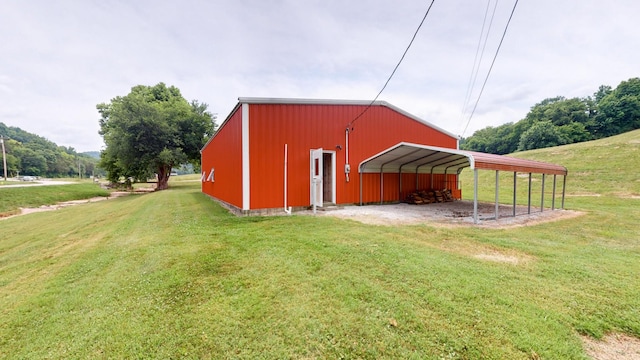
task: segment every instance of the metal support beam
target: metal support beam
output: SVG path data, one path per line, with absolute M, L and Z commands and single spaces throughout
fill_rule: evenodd
M 398 173 L 399 179 L 399 189 L 398 197 L 400 203 L 402 200 L 402 177 L 401 166 Z
M 516 207 L 517 189 L 517 172 L 514 172 L 513 180 L 514 178 L 513 185 L 513 217 L 517 216 L 516 215 Z
M 495 175 L 496 175 L 495 194 L 495 220 L 497 221 L 499 218 L 499 172 L 500 171 L 496 170 Z
M 380 177 L 380 204 L 383 204 L 383 190 L 384 186 L 383 181 L 384 178 L 382 169 L 381 168 Z
M 532 173 L 529 173 L 528 182 L 528 214 L 532 213 L 531 212 L 531 197 Z
M 566 175 L 564 175 L 563 178 L 563 184 L 562 199 L 562 203 L 561 208 L 564 209 L 565 207 L 565 203 L 566 185 Z
M 551 207 L 552 211 L 555 209 L 555 205 L 556 189 L 556 180 L 557 176 L 555 173 L 553 176 L 553 184 L 552 199 L 552 203 Z
M 363 193 L 362 186 L 363 174 L 361 170 L 359 170 L 359 182 L 360 182 L 359 186 L 360 202 L 360 206 L 364 205 L 363 204 Z
M 474 224 L 478 224 L 478 169 L 474 169 L 474 220 Z
M 540 208 L 541 208 L 540 212 L 543 212 L 544 210 L 544 204 L 545 186 L 545 175 L 543 172 L 542 177 L 542 181 L 541 188 L 542 186 L 541 193 L 541 204 Z

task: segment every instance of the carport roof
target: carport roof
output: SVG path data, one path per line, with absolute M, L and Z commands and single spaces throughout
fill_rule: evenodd
M 556 175 L 567 175 L 567 169 L 559 165 L 499 155 L 430 146 L 402 142 L 363 161 L 359 164 L 359 172 L 364 173 L 397 172 L 432 173 L 437 174 L 450 173 L 458 173 L 464 168 L 507 171 L 514 172 L 551 174 Z

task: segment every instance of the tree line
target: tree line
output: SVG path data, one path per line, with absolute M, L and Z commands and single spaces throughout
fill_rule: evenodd
M 97 167 L 98 159 L 88 154 L 77 153 L 72 147 L 59 146 L 43 137 L 28 132 L 16 127 L 10 127 L 0 121 L 0 136 L 4 139 L 7 173 L 8 177 L 23 176 L 66 177 L 76 177 L 80 175 L 86 177 L 104 172 Z M 4 165 L 0 160 L 0 174 L 4 174 Z
M 566 98 L 562 96 L 546 99 L 534 105 L 523 120 L 511 122 L 495 127 L 487 127 L 477 131 L 470 137 L 461 139 L 461 149 L 502 155 L 520 151 L 556 146 L 604 138 L 640 128 L 640 78 L 633 78 L 622 82 L 614 89 L 610 86 L 603 85 L 591 96 L 583 98 Z

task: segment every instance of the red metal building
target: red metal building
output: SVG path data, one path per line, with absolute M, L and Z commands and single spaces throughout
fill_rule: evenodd
M 410 173 L 380 171 L 359 173 L 359 163 L 402 142 L 452 149 L 458 149 L 458 137 L 383 101 L 372 102 L 366 101 L 252 98 L 240 98 L 238 103 L 202 150 L 202 191 L 239 212 L 248 213 L 276 209 L 281 211 L 294 207 L 309 207 L 315 195 L 317 207 L 326 204 L 347 204 L 379 202 L 394 202 L 404 199 L 407 193 L 420 189 L 451 189 L 454 195 L 460 197 L 456 173 L 437 172 L 421 173 L 417 171 Z

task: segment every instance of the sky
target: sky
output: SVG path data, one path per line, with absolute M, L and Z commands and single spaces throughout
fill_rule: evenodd
M 186 99 L 208 103 L 210 113 L 217 114 L 219 125 L 242 97 L 374 100 L 401 57 L 432 1 L 344 0 L 219 0 L 202 1 L 126 0 L 0 0 L 0 122 L 15 126 L 81 152 L 104 149 L 96 105 L 127 94 L 136 85 L 154 85 L 160 82 L 178 87 Z M 479 93 L 516 0 L 435 0 L 406 57 L 379 98 L 454 134 L 468 136 L 478 129 L 521 120 L 535 103 L 554 96 L 581 97 L 591 96 L 602 85 L 616 86 L 621 82 L 640 75 L 640 29 L 637 25 L 640 3 L 636 0 L 595 1 L 553 0 L 519 1 L 492 70 L 473 116 L 469 116 Z M 479 61 L 477 79 L 473 85 L 474 62 Z M 479 41 L 486 35 L 486 45 Z

